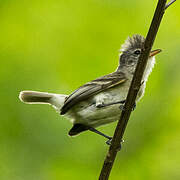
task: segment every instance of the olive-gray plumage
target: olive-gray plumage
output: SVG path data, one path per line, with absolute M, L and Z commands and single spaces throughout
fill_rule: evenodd
M 144 37 L 140 35 L 133 35 L 131 38 L 129 37 L 122 46 L 120 55 L 118 68 L 112 73 L 101 77 L 87 83 L 76 90 L 72 94 L 68 95 L 55 94 L 49 93 L 42 93 L 38 92 L 26 91 L 21 92 L 20 97 L 21 100 L 26 103 L 46 103 L 50 104 L 63 115 L 70 119 L 74 126 L 69 133 L 71 135 L 75 135 L 85 130 L 88 130 L 88 126 L 93 128 L 118 120 L 120 116 L 121 112 L 118 106 L 122 105 L 126 98 L 140 54 L 144 44 Z M 154 66 L 155 60 L 154 55 L 160 52 L 160 50 L 157 50 L 150 54 L 148 62 L 142 79 L 143 83 L 140 89 L 138 95 L 136 102 L 143 96 L 146 84 L 148 77 L 152 70 Z
M 61 109 L 61 115 L 65 114 L 67 111 L 77 103 L 81 101 L 85 100 L 90 97 L 108 89 L 118 85 L 124 83 L 126 80 L 125 76 L 123 72 L 116 72 L 103 76 L 97 79 L 85 84 L 75 91 L 66 99 L 64 104 L 62 108 Z
M 67 111 L 77 103 L 86 99 L 89 97 L 101 92 L 118 85 L 125 82 L 127 80 L 125 75 L 124 68 L 130 70 L 132 75 L 136 67 L 135 66 L 136 64 L 140 54 L 140 50 L 141 50 L 143 46 L 144 40 L 143 36 L 138 35 L 134 35 L 132 38 L 128 38 L 128 39 L 123 47 L 123 52 L 120 57 L 120 62 L 117 71 L 116 71 L 112 73 L 101 77 L 97 79 L 87 83 L 79 88 L 70 95 L 69 96 L 65 101 L 64 105 L 61 109 L 61 113 L 62 115 L 66 113 Z

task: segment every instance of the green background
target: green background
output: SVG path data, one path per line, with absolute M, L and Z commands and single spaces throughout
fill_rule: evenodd
M 18 95 L 21 90 L 34 90 L 68 94 L 84 83 L 102 75 L 107 74 L 115 70 L 117 66 L 120 46 L 128 36 L 139 33 L 145 36 L 149 27 L 157 0 L 138 0 L 134 1 L 130 0 L 123 1 L 119 0 L 33 0 L 29 1 L 17 0 L 0 0 L 0 7 L 0 134 L 0 180 L 59 180 L 63 179 L 74 180 L 84 179 L 89 180 L 94 180 L 98 178 L 108 147 L 105 143 L 105 139 L 90 132 L 86 132 L 74 138 L 68 137 L 67 133 L 72 125 L 68 120 L 58 115 L 49 105 L 25 105 L 19 101 Z M 178 1 L 169 8 L 164 17 L 153 48 L 160 48 L 164 51 L 156 57 L 157 63 L 148 81 L 145 95 L 132 115 L 125 134 L 123 148 L 117 157 L 110 179 L 115 180 L 119 179 L 128 180 L 148 180 L 155 179 L 159 180 L 180 179 L 180 61 L 180 7 Z M 112 136 L 116 123 L 99 128 L 99 129 Z

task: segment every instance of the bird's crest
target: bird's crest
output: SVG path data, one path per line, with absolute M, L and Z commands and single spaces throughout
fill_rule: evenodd
M 127 51 L 133 49 L 139 49 L 143 48 L 144 43 L 145 39 L 143 36 L 136 34 L 131 37 L 128 37 L 125 42 L 121 47 L 120 51 L 125 52 L 123 51 Z

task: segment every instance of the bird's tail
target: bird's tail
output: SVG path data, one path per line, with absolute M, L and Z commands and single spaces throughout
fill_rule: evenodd
M 23 102 L 29 104 L 49 104 L 53 106 L 56 110 L 60 110 L 63 105 L 65 100 L 67 96 L 68 95 L 59 94 L 47 93 L 43 92 L 31 91 L 22 91 L 21 93 L 20 91 L 19 99 Z

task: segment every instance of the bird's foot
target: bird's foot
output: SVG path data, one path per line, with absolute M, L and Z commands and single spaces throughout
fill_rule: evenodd
M 125 103 L 119 106 L 120 110 L 125 111 L 125 106 L 124 108 Z M 136 108 L 136 102 L 133 106 L 132 110 L 133 112 Z
M 108 145 L 111 145 L 112 139 L 113 138 L 109 139 L 106 141 L 107 146 Z
M 106 144 L 110 146 L 112 142 L 112 138 L 107 141 L 106 140 Z M 125 142 L 123 141 L 125 140 L 121 140 L 120 145 L 118 148 L 118 151 L 120 151 L 122 147 L 121 143 Z
M 125 111 L 125 109 L 124 104 L 120 105 L 119 107 L 121 111 Z
M 132 110 L 133 112 L 136 108 L 136 102 L 133 106 Z

